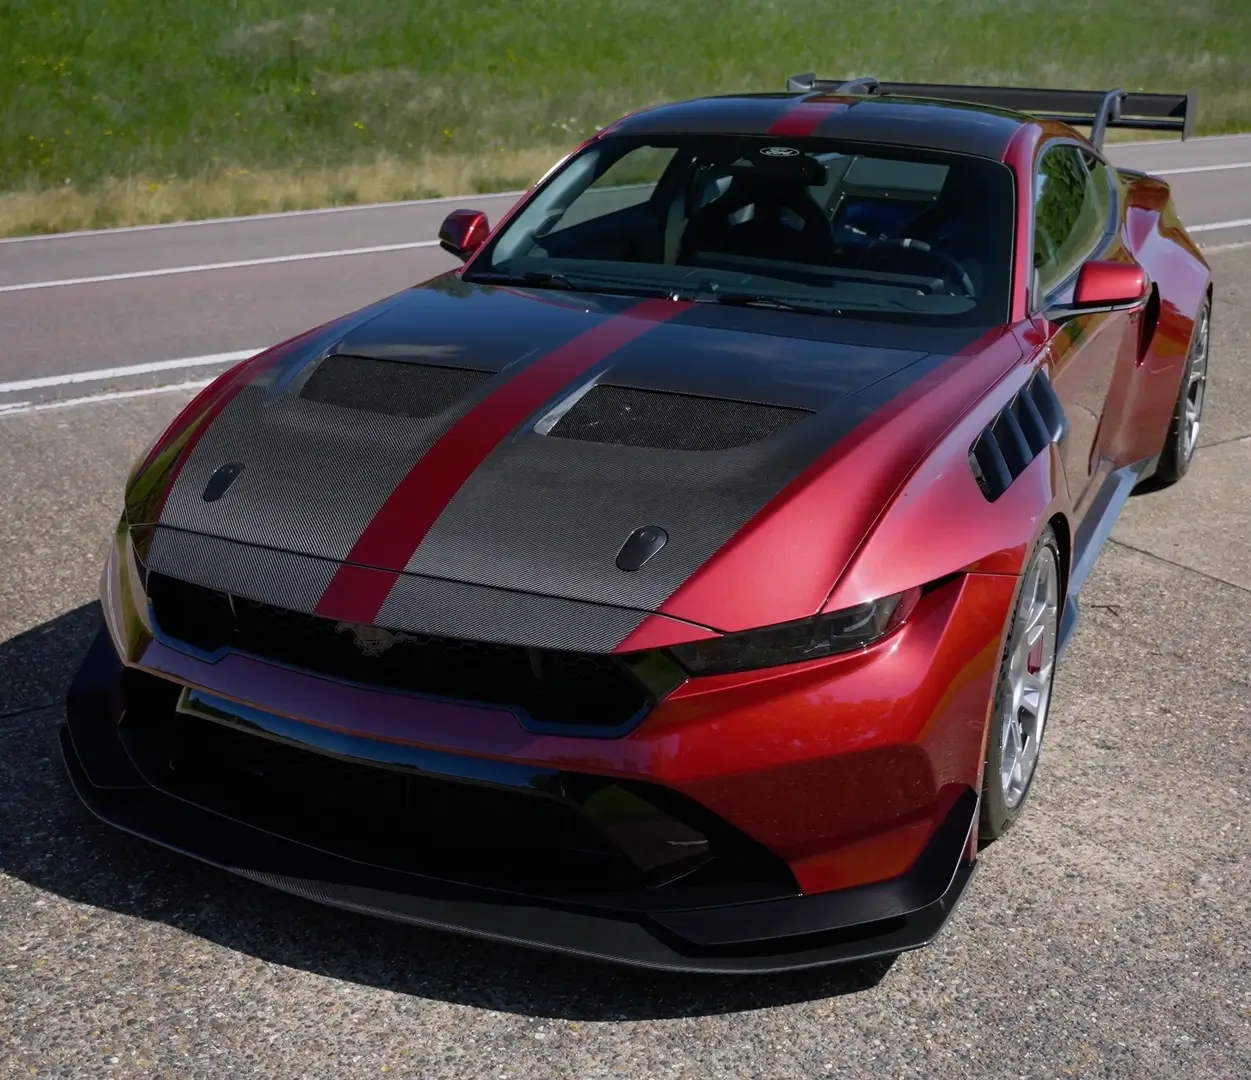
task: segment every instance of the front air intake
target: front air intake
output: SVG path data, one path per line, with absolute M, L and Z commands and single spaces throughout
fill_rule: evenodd
M 492 372 L 401 361 L 373 359 L 342 355 L 332 355 L 321 361 L 301 389 L 299 397 L 311 401 L 370 412 L 414 418 L 435 416 L 459 402 L 494 376 Z
M 768 437 L 813 414 L 809 410 L 600 384 L 588 391 L 547 433 L 551 436 L 588 442 L 684 451 L 713 451 L 737 448 Z
M 970 467 L 982 493 L 991 503 L 999 498 L 1047 446 L 1064 438 L 1068 425 L 1062 406 L 1046 374 L 1040 369 L 980 434 L 969 452 Z

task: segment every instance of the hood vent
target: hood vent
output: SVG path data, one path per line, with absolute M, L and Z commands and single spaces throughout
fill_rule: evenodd
M 1067 432 L 1067 422 L 1062 406 L 1046 374 L 1040 370 L 1013 398 L 980 435 L 971 448 L 969 459 L 973 474 L 984 496 L 992 502 L 999 498 L 1034 459 L 1050 444 L 1062 440 Z
M 469 395 L 495 375 L 491 372 L 398 361 L 371 359 L 342 355 L 334 355 L 322 360 L 299 392 L 302 399 L 358 410 L 414 418 L 424 418 L 439 414 Z
M 773 435 L 812 414 L 809 410 L 621 387 L 600 384 L 581 397 L 548 432 L 550 436 L 595 443 L 685 451 L 715 451 L 740 447 Z

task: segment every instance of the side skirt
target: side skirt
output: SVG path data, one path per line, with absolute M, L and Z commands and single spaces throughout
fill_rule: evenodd
M 1116 470 L 1108 474 L 1095 496 L 1074 537 L 1072 563 L 1066 591 L 1066 600 L 1059 630 L 1058 651 L 1062 653 L 1070 642 L 1079 620 L 1078 594 L 1094 567 L 1126 502 L 1136 485 L 1154 470 L 1158 456 L 1152 456 Z

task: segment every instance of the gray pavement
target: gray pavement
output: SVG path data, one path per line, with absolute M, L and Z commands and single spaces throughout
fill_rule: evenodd
M 1061 667 L 1047 746 L 1032 804 L 1016 831 L 987 850 L 969 895 L 936 945 L 895 962 L 781 978 L 709 980 L 635 973 L 402 928 L 321 908 L 216 873 L 97 827 L 68 793 L 54 741 L 65 684 L 100 618 L 94 601 L 101 543 L 116 515 L 126 470 L 190 392 L 0 417 L 0 786 L 0 1080 L 16 1077 L 627 1077 L 652 1078 L 977 1077 L 1245 1080 L 1251 1070 L 1251 833 L 1245 810 L 1251 757 L 1251 652 L 1245 629 L 1251 577 L 1251 248 L 1211 253 L 1217 284 L 1209 406 L 1194 471 L 1177 487 L 1132 498 L 1084 592 L 1083 623 Z M 0 295 L 0 380 L 260 345 L 419 277 L 420 252 Z M 187 251 L 225 225 L 117 235 L 174 245 L 163 258 L 211 261 Z M 0 262 L 46 244 L 113 244 L 109 236 L 0 247 Z
M 433 241 L 442 218 L 455 206 L 482 208 L 495 222 L 516 200 L 509 194 L 239 220 L 0 242 L 0 385 L 0 407 L 20 401 L 41 401 L 188 379 L 186 371 L 111 381 L 107 387 L 75 384 L 7 394 L 4 383 L 68 372 L 82 372 L 261 347 L 454 266 L 456 261 L 436 247 L 429 247 L 17 291 L 2 290 L 48 282 L 372 248 Z M 1173 184 L 1181 214 L 1200 242 L 1210 246 L 1251 241 L 1251 135 L 1115 145 L 1109 151 L 1116 162 L 1161 173 Z M 1219 171 L 1172 173 L 1174 169 L 1215 169 Z M 1245 220 L 1243 227 L 1222 225 Z

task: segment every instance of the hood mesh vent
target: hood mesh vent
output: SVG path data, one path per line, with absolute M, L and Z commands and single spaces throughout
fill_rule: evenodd
M 588 442 L 685 451 L 710 451 L 736 448 L 771 436 L 813 413 L 807 410 L 604 385 L 598 385 L 578 400 L 547 434 L 552 436 Z
M 415 418 L 423 418 L 437 415 L 464 398 L 494 376 L 491 372 L 414 363 L 335 355 L 322 360 L 300 391 L 300 397 L 312 401 L 371 412 Z
M 973 474 L 984 496 L 992 502 L 999 498 L 1025 469 L 1047 446 L 1064 438 L 1067 431 L 1067 422 L 1062 405 L 1045 373 L 1040 369 L 982 432 L 971 448 L 969 459 Z

